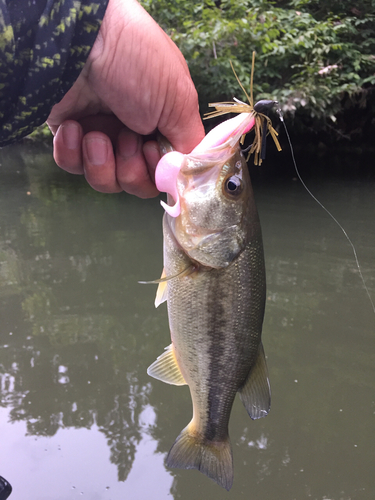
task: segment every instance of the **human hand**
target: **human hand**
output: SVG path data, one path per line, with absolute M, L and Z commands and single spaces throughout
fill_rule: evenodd
M 102 192 L 118 192 L 123 190 L 143 198 L 152 197 L 158 194 L 154 181 L 154 174 L 160 155 L 157 143 L 148 136 L 158 130 L 169 140 L 175 149 L 183 153 L 189 153 L 205 135 L 199 114 L 197 94 L 184 59 L 178 48 L 157 24 L 135 0 L 110 0 L 100 31 L 85 66 L 76 82 L 60 102 L 53 107 L 47 122 L 54 136 L 54 159 L 59 166 L 71 173 L 84 174 L 89 184 L 95 189 Z

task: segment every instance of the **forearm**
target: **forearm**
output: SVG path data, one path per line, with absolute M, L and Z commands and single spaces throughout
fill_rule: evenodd
M 48 0 L 44 2 L 39 0 L 31 8 L 26 0 L 21 0 L 13 7 L 12 1 L 8 4 L 0 0 L 0 146 L 4 146 L 28 134 L 37 126 L 45 121 L 55 103 L 59 102 L 78 77 L 87 59 L 100 27 L 107 5 L 107 0 L 97 0 L 95 4 L 90 0 L 79 2 L 71 0 Z

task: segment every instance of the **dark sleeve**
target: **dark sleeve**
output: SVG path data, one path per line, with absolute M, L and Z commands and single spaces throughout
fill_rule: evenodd
M 76 80 L 83 67 L 96 38 L 107 6 L 108 0 L 67 0 L 0 0 L 0 148 L 25 136 L 46 120 L 53 105 L 60 101 Z

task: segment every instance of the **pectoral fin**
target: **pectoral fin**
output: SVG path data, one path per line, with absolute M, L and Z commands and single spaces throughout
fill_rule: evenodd
M 166 301 L 167 299 L 167 294 L 168 290 L 167 287 L 167 283 L 164 279 L 166 276 L 164 268 L 160 279 L 164 281 L 160 281 L 158 286 L 154 304 L 156 308 L 162 303 Z
M 174 275 L 166 276 L 164 268 L 163 270 L 161 278 L 156 280 L 148 281 L 140 281 L 137 283 L 144 284 L 159 284 L 155 300 L 155 307 L 157 307 L 162 303 L 167 300 L 167 282 L 176 278 L 181 278 L 190 275 L 196 271 L 196 266 L 190 264 L 186 269 Z
M 176 274 L 170 276 L 166 276 L 164 271 L 163 269 L 162 277 L 159 279 L 154 280 L 150 281 L 138 281 L 139 284 L 158 284 L 162 283 L 167 282 L 176 278 L 180 278 L 191 275 L 192 273 L 196 271 L 196 266 L 191 264 L 188 267 L 181 271 Z
M 266 416 L 269 412 L 270 408 L 271 396 L 270 386 L 264 350 L 262 343 L 260 343 L 257 359 L 246 380 L 245 383 L 239 391 L 241 400 L 250 416 L 253 419 L 257 419 Z
M 171 345 L 166 348 L 164 353 L 163 353 L 157 358 L 155 362 L 150 365 L 147 371 L 148 375 L 152 376 L 154 378 L 169 384 L 176 385 L 185 385 L 186 382 L 183 376 L 177 363 L 172 343 Z

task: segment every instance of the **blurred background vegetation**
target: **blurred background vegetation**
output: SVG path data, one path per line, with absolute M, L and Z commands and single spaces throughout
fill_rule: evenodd
M 302 138 L 315 144 L 364 147 L 373 147 L 375 126 L 375 0 L 221 0 L 207 0 L 191 2 L 184 0 L 140 0 L 142 4 L 179 47 L 186 59 L 198 92 L 202 114 L 208 110 L 207 103 L 233 98 L 246 99 L 235 78 L 230 66 L 231 60 L 242 83 L 249 93 L 252 53 L 256 50 L 256 61 L 254 81 L 254 100 L 267 98 L 279 101 L 292 135 Z M 36 131 L 36 136 L 43 138 L 46 128 Z M 204 122 L 209 128 L 215 123 Z
M 231 71 L 229 60 L 233 63 L 236 72 L 245 88 L 250 89 L 250 80 L 252 51 L 256 50 L 256 62 L 254 80 L 254 100 L 264 98 L 275 99 L 279 101 L 288 121 L 292 121 L 294 132 L 318 136 L 323 143 L 344 139 L 361 145 L 373 142 L 375 123 L 375 0 L 275 0 L 232 0 L 187 2 L 183 0 L 141 0 L 142 4 L 175 42 L 186 58 L 199 95 L 202 114 L 206 111 L 208 102 L 230 99 L 234 96 L 240 99 L 246 99 Z

